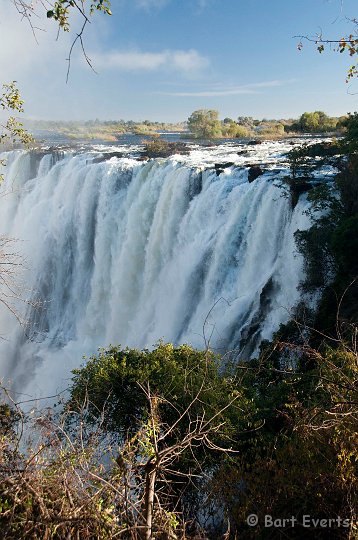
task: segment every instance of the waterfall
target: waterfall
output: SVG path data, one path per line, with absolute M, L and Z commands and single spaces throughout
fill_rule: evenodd
M 199 167 L 174 158 L 144 162 L 129 158 L 95 159 L 96 152 L 7 152 L 5 195 L 0 198 L 1 234 L 17 239 L 16 250 L 21 252 L 25 261 L 22 278 L 26 286 L 28 299 L 41 301 L 38 307 L 27 306 L 24 316 L 28 325 L 20 328 L 6 308 L 1 308 L 0 318 L 1 334 L 6 338 L 0 346 L 1 375 L 32 394 L 64 388 L 71 369 L 81 364 L 82 355 L 95 353 L 98 347 L 114 344 L 138 348 L 151 347 L 160 339 L 202 348 L 209 342 L 211 347 L 219 351 L 237 349 L 248 355 L 253 354 L 261 340 L 270 338 L 279 325 L 289 319 L 290 311 L 300 298 L 298 286 L 302 276 L 302 260 L 295 247 L 294 231 L 308 227 L 309 221 L 304 212 L 307 202 L 303 196 L 294 209 L 275 182 L 275 173 L 269 171 L 250 184 L 246 167 L 232 167 L 217 175 L 215 169 Z

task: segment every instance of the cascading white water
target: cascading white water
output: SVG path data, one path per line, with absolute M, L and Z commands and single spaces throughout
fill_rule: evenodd
M 47 392 L 63 387 L 70 376 L 70 369 L 80 364 L 83 354 L 95 353 L 98 347 L 113 344 L 134 347 L 150 347 L 161 338 L 178 343 L 187 342 L 201 349 L 209 338 L 211 347 L 220 350 L 245 348 L 245 354 L 250 354 L 262 339 L 271 337 L 280 324 L 288 319 L 290 311 L 300 298 L 298 287 L 302 274 L 302 260 L 295 250 L 294 231 L 308 227 L 305 198 L 301 198 L 293 212 L 288 200 L 274 182 L 274 173 L 267 173 L 249 184 L 246 168 L 228 168 L 219 177 L 213 169 L 203 170 L 174 158 L 143 163 L 130 158 L 114 158 L 101 162 L 95 159 L 96 154 L 42 154 L 31 152 L 7 153 L 6 185 L 12 192 L 0 199 L 1 232 L 21 241 L 17 249 L 23 253 L 27 267 L 23 278 L 33 297 L 42 300 L 40 308 L 27 308 L 28 326 L 25 331 L 14 322 L 7 310 L 2 309 L 0 323 L 8 340 L 1 345 L 1 375 L 32 394 Z

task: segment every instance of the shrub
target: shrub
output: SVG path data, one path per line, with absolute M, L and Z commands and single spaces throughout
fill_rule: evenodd
M 153 139 L 145 143 L 145 148 L 144 155 L 151 158 L 166 157 L 177 154 L 185 154 L 189 152 L 189 151 L 185 143 L 177 142 L 168 142 L 162 139 L 158 138 L 157 139 Z

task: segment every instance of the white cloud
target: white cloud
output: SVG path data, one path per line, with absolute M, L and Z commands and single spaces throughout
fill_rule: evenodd
M 163 93 L 161 94 L 179 97 L 214 97 L 245 94 L 257 94 L 258 92 L 252 89 L 236 88 L 231 89 L 223 90 L 213 90 L 190 92 L 174 92 Z
M 139 8 L 146 9 L 146 10 L 155 8 L 159 9 L 165 6 L 171 2 L 173 0 L 135 0 L 135 5 Z M 212 0 L 196 0 L 196 6 L 200 9 L 198 10 L 202 10 L 210 4 Z M 195 8 L 195 3 L 194 6 Z
M 294 81 L 287 81 L 273 80 L 271 81 L 265 81 L 257 83 L 248 84 L 232 87 L 211 88 L 211 89 L 196 91 L 167 92 L 161 92 L 162 95 L 166 95 L 178 97 L 217 97 L 237 95 L 250 94 L 256 94 L 260 93 L 258 89 L 282 86 L 283 85 Z
M 273 80 L 271 81 L 266 81 L 244 85 L 244 86 L 252 88 L 261 88 L 276 87 L 281 86 L 288 83 L 294 82 L 294 80 Z
M 169 52 L 168 57 L 168 63 L 170 63 L 177 69 L 181 71 L 195 72 L 201 70 L 209 65 L 209 60 L 201 55 L 196 51 L 196 50 L 192 49 L 187 51 L 175 51 Z
M 140 51 L 112 51 L 104 53 L 90 55 L 97 70 L 99 71 L 109 69 L 128 71 L 153 71 L 161 69 L 178 71 L 183 73 L 192 74 L 202 70 L 209 65 L 208 59 L 201 55 L 194 48 L 186 51 L 182 50 L 165 50 L 157 53 Z
M 160 8 L 167 4 L 170 0 L 136 0 L 136 5 L 140 8 L 148 9 L 155 8 Z
M 201 10 L 202 10 L 208 6 L 211 1 L 212 0 L 197 0 L 198 4 L 198 8 Z

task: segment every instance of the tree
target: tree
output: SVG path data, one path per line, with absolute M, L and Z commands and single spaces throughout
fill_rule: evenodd
M 18 142 L 25 144 L 31 143 L 33 139 L 31 135 L 23 128 L 23 124 L 12 115 L 7 119 L 6 123 L 1 125 L 2 131 L 0 134 L 0 143 L 2 144 L 9 143 L 14 144 Z M 8 84 L 3 84 L 3 93 L 0 98 L 0 108 L 4 111 L 11 111 L 23 112 L 23 100 L 21 99 L 19 91 L 16 85 L 16 80 Z M 0 159 L 0 165 L 5 165 L 5 161 Z M 4 176 L 0 174 L 0 181 Z
M 255 122 L 253 118 L 254 117 L 249 117 L 239 116 L 237 120 L 237 122 L 239 125 L 244 126 L 247 128 L 251 129 L 255 126 Z
M 176 346 L 160 343 L 153 351 L 111 347 L 90 358 L 83 367 L 74 371 L 69 409 L 77 411 L 85 400 L 88 404 L 89 419 L 97 420 L 101 415 L 101 411 L 106 410 L 105 423 L 108 430 L 129 441 L 138 441 L 131 447 L 136 453 L 142 447 L 141 462 L 145 477 L 146 522 L 148 530 L 151 529 L 153 498 L 157 492 L 156 483 L 160 486 L 159 499 L 166 509 L 172 511 L 177 507 L 183 506 L 183 492 L 193 491 L 196 477 L 202 475 L 205 470 L 216 466 L 221 454 L 233 445 L 240 428 L 240 418 L 245 420 L 245 408 L 242 403 L 238 407 L 240 392 L 230 371 L 221 366 L 219 358 L 210 351 L 198 351 L 187 345 Z M 133 461 L 138 463 L 138 456 Z
M 302 114 L 299 120 L 299 122 L 302 131 L 316 131 L 318 130 L 319 122 L 319 118 L 317 113 L 309 113 L 307 112 Z
M 16 434 L 11 428 L 17 420 L 8 407 L 0 406 L 0 457 L 7 456 L 0 470 L 0 536 L 5 539 L 26 538 L 65 538 L 77 532 L 79 538 L 106 538 L 123 534 L 125 538 L 186 538 L 185 515 L 195 522 L 199 514 L 198 507 L 188 502 L 188 495 L 192 495 L 191 502 L 195 500 L 198 482 L 207 469 L 211 471 L 230 454 L 241 425 L 245 425 L 248 404 L 240 403 L 241 393 L 236 387 L 232 372 L 219 374 L 219 358 L 208 351 L 197 351 L 186 345 L 176 346 L 160 343 L 154 351 L 114 348 L 103 351 L 75 372 L 69 400 L 59 414 L 48 408 L 31 418 L 13 401 L 13 409 L 21 421 L 31 424 L 30 433 L 36 433 L 34 440 L 19 452 L 22 428 Z M 98 536 L 89 536 L 92 526 Z M 58 528 L 62 535 L 55 535 Z
M 200 138 L 204 139 L 209 138 L 217 138 L 222 135 L 222 131 L 221 124 L 219 120 L 219 115 L 218 111 L 214 110 L 204 109 L 200 109 L 192 113 L 188 120 L 188 126 L 189 130 L 196 138 Z
M 348 149 L 347 149 L 349 153 L 356 153 L 358 149 L 358 112 L 348 113 L 348 115 L 340 120 L 341 125 L 346 129 L 345 138 L 348 145 Z
M 320 133 L 324 132 L 333 131 L 337 129 L 338 119 L 330 117 L 322 111 L 316 111 L 312 112 L 304 112 L 301 116 L 298 121 L 293 123 L 289 128 L 290 131 L 297 131 L 315 133 Z
M 219 375 L 220 359 L 210 351 L 198 351 L 187 345 L 175 346 L 161 342 L 152 351 L 113 347 L 100 350 L 98 354 L 90 357 L 82 367 L 73 371 L 70 406 L 75 408 L 77 403 L 83 403 L 87 395 L 90 401 L 90 412 L 94 417 L 105 405 L 107 412 L 107 428 L 120 433 L 136 430 L 144 417 L 148 416 L 148 401 L 141 388 L 149 382 L 152 394 L 158 394 L 165 400 L 160 404 L 161 418 L 165 424 L 170 425 L 177 419 L 178 412 L 168 403 L 173 402 L 183 410 L 187 408 L 195 395 L 199 392 L 203 401 L 206 401 L 211 412 L 221 407 L 233 390 L 229 375 Z M 197 402 L 195 407 L 197 413 L 201 405 Z M 182 429 L 180 421 L 177 426 L 178 431 Z

